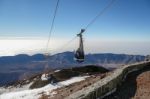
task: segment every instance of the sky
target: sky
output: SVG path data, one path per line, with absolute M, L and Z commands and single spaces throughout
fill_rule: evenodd
M 150 0 L 115 0 L 112 6 L 89 27 L 86 31 L 84 35 L 85 53 L 115 53 L 136 54 L 145 55 L 150 54 L 150 9 Z M 32 54 L 39 53 L 43 53 L 47 50 L 46 46 L 54 12 L 57 0 L 0 0 L 0 56 L 14 55 L 21 53 L 28 53 Z M 66 51 L 74 51 L 78 46 L 78 38 L 68 44 L 62 50 L 61 46 L 65 45 L 69 41 L 79 32 L 81 28 L 85 28 L 88 23 L 100 12 L 112 1 L 110 0 L 60 0 L 59 6 L 56 18 L 55 20 L 54 29 L 52 33 L 51 38 L 48 49 L 50 53 L 56 53 Z

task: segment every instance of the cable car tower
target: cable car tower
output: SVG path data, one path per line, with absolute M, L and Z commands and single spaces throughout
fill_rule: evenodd
M 84 33 L 85 29 L 81 29 L 81 32 L 78 34 L 77 35 L 79 38 L 79 48 L 76 50 L 75 55 L 75 60 L 78 62 L 83 62 L 85 57 L 84 56 L 84 52 L 83 39 L 82 35 L 83 36 L 82 34 Z

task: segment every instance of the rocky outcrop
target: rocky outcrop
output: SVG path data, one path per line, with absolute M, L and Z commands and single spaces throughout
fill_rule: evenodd
M 125 79 L 128 74 L 134 71 L 137 71 L 142 69 L 143 68 L 150 66 L 150 61 L 146 61 L 142 62 L 129 65 L 126 65 L 119 68 L 112 72 L 112 74 L 100 80 L 95 83 L 91 84 L 91 85 L 81 89 L 81 90 L 78 91 L 72 94 L 65 98 L 68 99 L 92 99 L 101 98 L 99 99 L 103 98 L 108 95 L 115 91 L 117 87 L 121 85 L 123 80 Z

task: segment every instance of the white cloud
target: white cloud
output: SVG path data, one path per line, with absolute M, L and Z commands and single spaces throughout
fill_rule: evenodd
M 143 42 L 135 41 L 137 42 L 129 41 L 111 41 L 101 40 L 97 39 L 93 40 L 90 39 L 90 40 L 85 39 L 84 41 L 85 47 L 85 52 L 88 53 L 118 53 L 135 54 L 142 54 L 147 55 L 145 54 L 150 54 L 150 46 L 149 44 L 150 42 Z M 46 49 L 47 39 L 1 39 L 0 42 L 0 56 L 16 55 L 17 54 L 23 53 L 34 54 L 39 52 L 40 53 L 45 53 Z M 74 40 L 74 41 L 69 43 L 68 42 L 71 39 L 60 39 L 56 38 L 58 39 L 52 39 L 51 38 L 49 46 L 50 45 L 48 49 L 50 53 L 56 53 L 66 51 L 66 50 L 73 51 L 78 48 L 78 39 Z M 64 46 L 63 46 L 64 44 L 66 45 Z M 65 44 L 67 43 L 69 44 Z

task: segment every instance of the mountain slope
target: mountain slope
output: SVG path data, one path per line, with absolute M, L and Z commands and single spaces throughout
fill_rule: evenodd
M 45 57 L 43 54 L 38 54 L 31 56 L 24 54 L 22 54 L 14 56 L 10 56 L 0 57 L 0 85 L 3 85 L 12 82 L 16 80 L 28 78 L 28 76 L 30 76 L 36 73 L 38 73 L 48 69 L 61 69 L 65 68 L 78 67 L 88 65 L 96 65 L 103 66 L 103 67 L 111 69 L 111 68 L 115 68 L 121 65 L 133 63 L 137 62 L 142 61 L 145 59 L 145 56 L 137 55 L 116 54 L 107 53 L 101 54 L 89 54 L 85 56 L 85 62 L 79 64 L 73 59 L 74 55 L 74 53 L 72 52 L 63 52 L 65 53 L 60 53 L 50 56 L 47 61 Z M 47 63 L 48 60 L 48 65 Z
M 95 77 L 93 76 L 98 75 L 99 75 L 99 80 L 103 75 L 104 78 L 105 74 L 110 70 L 108 70 L 102 67 L 91 65 L 87 65 L 89 66 L 77 67 L 71 68 L 59 70 L 47 72 L 42 73 L 34 76 L 28 79 L 20 81 L 17 82 L 8 86 L 2 87 L 0 87 L 0 99 L 2 98 L 13 99 L 38 99 L 41 97 L 43 97 L 43 94 L 48 95 L 54 95 L 54 92 L 51 92 L 55 89 L 67 87 L 70 85 L 71 86 L 74 84 L 79 83 L 82 81 L 86 82 L 87 81 L 90 79 L 94 79 Z M 101 77 L 100 76 L 101 74 Z

